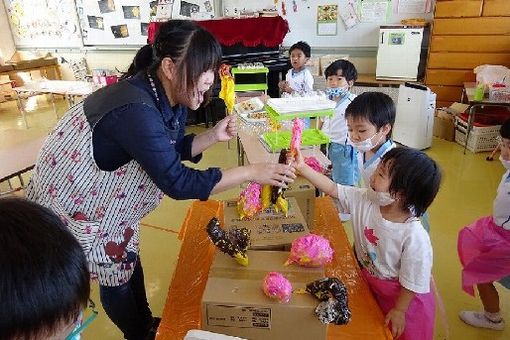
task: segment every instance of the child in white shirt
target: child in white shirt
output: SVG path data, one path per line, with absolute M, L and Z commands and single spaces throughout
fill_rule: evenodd
M 287 72 L 285 81 L 279 82 L 279 87 L 282 92 L 291 93 L 295 92 L 302 93 L 307 93 L 313 91 L 314 78 L 309 70 L 305 66 L 311 55 L 311 48 L 305 41 L 299 41 L 290 47 L 289 51 L 291 66 L 293 67 Z M 310 128 L 310 119 L 308 118 L 304 119 L 305 123 L 305 128 Z
M 436 163 L 421 151 L 405 148 L 394 148 L 384 155 L 366 188 L 359 188 L 337 184 L 325 176 L 313 170 L 305 164 L 300 151 L 294 160 L 296 169 L 315 186 L 324 192 L 337 199 L 340 212 L 351 214 L 356 256 L 361 266 L 363 275 L 383 312 L 394 337 L 403 340 L 431 340 L 433 336 L 435 313 L 435 302 L 431 287 L 432 247 L 427 233 L 421 225 L 419 218 L 433 201 L 439 189 L 441 178 L 441 172 Z
M 395 121 L 395 114 L 396 110 L 393 100 L 386 94 L 379 92 L 364 92 L 355 98 L 347 107 L 345 115 L 347 121 L 349 141 L 358 152 L 358 166 L 361 173 L 362 187 L 368 187 L 370 179 L 372 175 L 385 153 L 397 146 L 390 138 L 391 131 Z
M 326 92 L 329 98 L 337 102 L 333 117 L 324 117 L 321 121 L 320 128 L 326 135 L 330 137 L 330 142 L 327 153 L 332 165 L 332 176 L 333 181 L 339 184 L 350 185 L 352 186 L 357 184 L 359 179 L 359 174 L 357 160 L 357 152 L 350 143 L 347 143 L 347 125 L 345 117 L 346 108 L 357 96 L 349 91 L 357 78 L 357 71 L 355 67 L 350 61 L 340 59 L 335 61 L 326 68 L 325 73 L 327 87 Z
M 494 203 L 492 216 L 484 217 L 465 227 L 459 232 L 458 243 L 458 250 L 460 259 L 463 266 L 462 277 L 463 289 L 471 295 L 475 295 L 473 287 L 476 284 L 484 309 L 483 311 L 462 311 L 459 316 L 463 321 L 472 326 L 500 330 L 504 330 L 505 324 L 500 312 L 499 296 L 494 284 L 495 280 L 504 287 L 510 290 L 510 120 L 508 120 L 500 127 L 500 147 L 501 153 L 500 160 L 506 170 L 499 185 Z

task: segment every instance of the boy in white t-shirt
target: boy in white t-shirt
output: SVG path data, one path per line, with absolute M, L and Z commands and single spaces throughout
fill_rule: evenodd
M 309 70 L 305 66 L 311 55 L 311 48 L 305 41 L 299 41 L 290 47 L 289 51 L 289 55 L 292 68 L 287 72 L 285 81 L 279 82 L 279 87 L 282 92 L 291 93 L 297 92 L 298 93 L 307 93 L 313 91 L 314 78 Z M 310 127 L 310 118 L 304 119 L 305 125 L 305 129 Z
M 383 156 L 390 150 L 397 146 L 390 138 L 392 128 L 394 124 L 396 111 L 394 101 L 387 95 L 380 92 L 364 92 L 355 98 L 347 107 L 345 115 L 347 121 L 349 140 L 350 144 L 358 151 L 358 166 L 361 173 L 362 187 L 368 187 L 369 182 L 372 175 Z
M 340 212 L 351 214 L 356 256 L 361 267 L 363 275 L 383 312 L 394 337 L 400 340 L 432 340 L 434 331 L 435 309 L 435 300 L 431 288 L 432 246 L 427 233 L 422 226 L 418 217 L 422 215 L 434 199 L 439 189 L 441 178 L 441 172 L 436 163 L 421 151 L 405 148 L 394 148 L 385 154 L 371 178 L 367 188 L 360 188 L 336 184 L 327 177 L 313 170 L 305 163 L 299 150 L 294 160 L 294 164 L 299 173 L 319 189 L 337 199 Z
M 301 93 L 312 92 L 314 81 L 312 73 L 304 66 L 311 56 L 311 48 L 305 41 L 299 41 L 290 47 L 289 51 L 289 55 L 292 68 L 287 72 L 285 81 L 280 81 L 279 86 L 281 91 L 289 93 L 297 92 Z

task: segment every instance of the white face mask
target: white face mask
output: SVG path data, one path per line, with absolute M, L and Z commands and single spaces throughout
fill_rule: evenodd
M 371 187 L 368 187 L 367 196 L 369 200 L 370 200 L 377 205 L 382 206 L 386 206 L 391 204 L 396 201 L 395 200 L 395 199 L 391 197 L 390 193 L 386 192 L 378 192 L 374 191 Z
M 501 154 L 499 158 L 499 159 L 506 170 L 510 170 L 510 161 L 508 160 L 504 160 L 501 156 Z
M 365 152 L 369 151 L 375 147 L 377 146 L 383 136 L 383 135 L 380 136 L 376 143 L 373 143 L 372 140 L 377 134 L 377 133 L 371 137 L 367 139 L 360 142 L 353 142 L 349 135 L 349 143 L 360 152 Z

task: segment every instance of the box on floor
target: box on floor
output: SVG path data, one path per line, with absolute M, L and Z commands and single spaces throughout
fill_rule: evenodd
M 261 286 L 264 278 L 268 272 L 275 271 L 282 273 L 291 283 L 294 290 L 305 287 L 309 283 L 324 277 L 324 270 L 320 268 L 306 268 L 294 265 L 286 266 L 284 264 L 288 257 L 289 252 L 269 251 L 248 251 L 249 266 L 245 267 L 240 266 L 231 258 L 221 253 L 217 252 L 211 267 L 207 284 L 202 299 L 202 329 L 209 331 L 256 340 L 261 339 L 271 339 L 275 340 L 286 339 L 298 340 L 303 339 L 325 339 L 326 335 L 327 325 L 321 323 L 315 315 L 314 310 L 319 302 L 309 294 L 298 294 L 294 293 L 288 303 L 280 303 L 267 297 L 262 290 Z
M 223 228 L 228 231 L 234 228 L 247 228 L 250 232 L 251 249 L 280 250 L 290 249 L 290 245 L 295 238 L 309 234 L 309 230 L 295 198 L 288 197 L 289 207 L 287 216 L 276 212 L 272 207 L 261 212 L 249 220 L 240 220 L 237 208 L 237 200 L 229 200 L 224 202 L 224 221 Z
M 455 117 L 460 114 L 464 112 L 470 105 L 459 103 L 453 103 L 447 108 L 440 108 L 436 110 L 434 119 L 433 132 L 433 136 L 449 141 L 455 141 Z

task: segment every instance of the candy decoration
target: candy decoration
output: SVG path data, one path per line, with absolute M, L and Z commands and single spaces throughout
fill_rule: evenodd
M 321 322 L 326 323 L 333 323 L 339 325 L 343 325 L 349 322 L 351 317 L 351 313 L 348 307 L 348 299 L 347 290 L 343 283 L 339 279 L 326 277 L 313 282 L 306 286 L 306 291 L 311 294 L 322 302 L 316 307 L 315 312 Z
M 230 66 L 226 64 L 222 64 L 219 69 L 219 74 L 221 81 L 221 86 L 219 94 L 219 98 L 223 99 L 225 103 L 227 110 L 228 114 L 232 114 L 235 103 L 235 93 L 234 89 L 235 85 L 234 80 L 230 72 Z
M 292 135 L 290 145 L 290 153 L 293 157 L 294 156 L 296 155 L 296 151 L 300 149 L 302 139 L 302 135 L 304 127 L 304 122 L 302 119 L 296 118 L 294 119 L 293 120 L 292 131 Z
M 261 198 L 262 208 L 265 209 L 269 208 L 270 207 L 272 203 L 271 202 L 272 186 L 270 185 L 265 185 L 262 187 Z
M 228 234 L 221 228 L 218 219 L 214 217 L 209 222 L 207 226 L 207 231 L 208 235 L 211 240 L 219 250 L 232 257 L 240 264 L 244 266 L 248 266 L 248 258 L 246 252 L 250 242 L 250 234 L 247 228 L 234 229 Z
M 320 173 L 324 173 L 324 169 L 316 157 L 312 156 L 308 157 L 305 157 L 304 161 L 305 163 L 306 164 L 315 171 Z
M 260 199 L 261 193 L 261 184 L 254 182 L 250 182 L 246 188 L 241 192 L 239 197 L 237 206 L 239 214 L 241 219 L 250 218 L 262 210 L 262 204 Z
M 262 288 L 264 292 L 267 296 L 271 298 L 276 299 L 281 303 L 286 303 L 289 301 L 292 294 L 292 286 L 290 282 L 280 273 L 276 272 L 269 272 L 265 277 L 262 284 Z
M 288 260 L 286 261 L 286 265 L 295 263 L 305 267 L 320 267 L 332 261 L 334 251 L 331 247 L 329 241 L 325 238 L 321 236 L 312 234 L 296 238 L 292 243 L 291 249 Z

